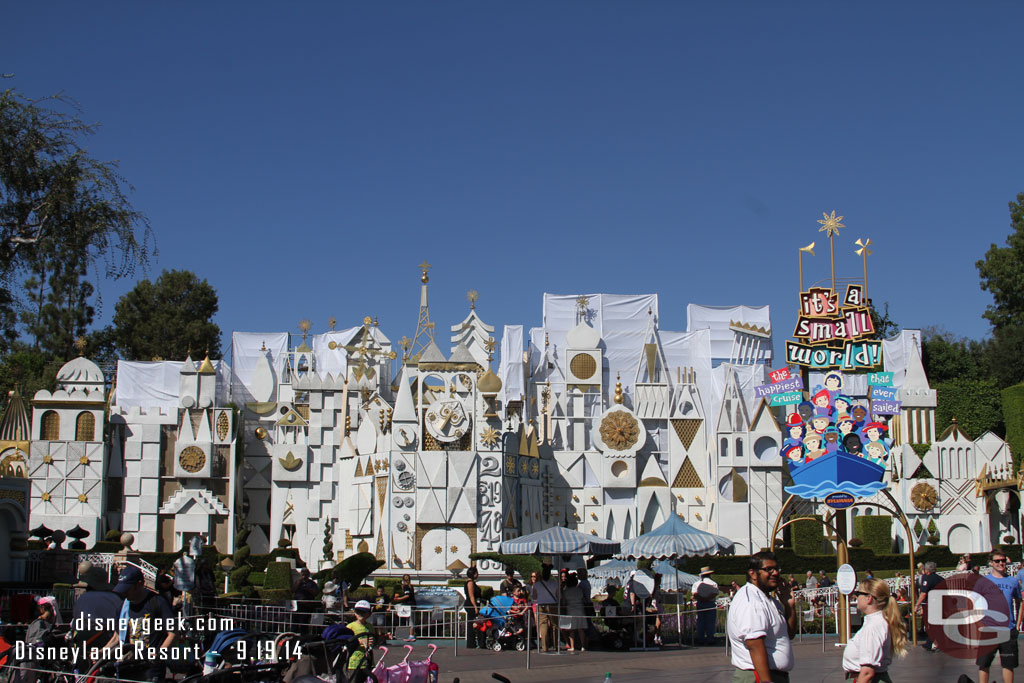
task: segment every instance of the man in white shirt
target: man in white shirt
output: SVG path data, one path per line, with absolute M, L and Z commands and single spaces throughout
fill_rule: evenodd
M 814 575 L 812 571 L 808 571 L 806 580 L 805 584 L 805 588 L 809 590 L 813 590 L 818 588 L 818 579 Z
M 789 672 L 794 665 L 791 638 L 796 629 L 796 613 L 790 587 L 780 574 L 781 570 L 774 553 L 763 551 L 751 556 L 747 573 L 748 581 L 733 597 L 728 614 L 727 631 L 730 641 L 732 663 L 734 667 L 733 683 L 789 683 Z M 778 598 L 771 597 L 770 592 L 778 590 Z
M 714 570 L 706 566 L 700 569 L 700 580 L 692 586 L 691 590 L 696 600 L 697 614 L 697 632 L 696 643 L 700 645 L 712 645 L 715 641 L 716 599 L 720 592 L 718 584 L 710 578 Z

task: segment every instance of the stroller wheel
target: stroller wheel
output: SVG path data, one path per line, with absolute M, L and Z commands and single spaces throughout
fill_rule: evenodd
M 499 652 L 503 650 L 502 644 L 499 640 L 495 639 L 489 643 L 490 649 L 496 652 Z
M 519 638 L 516 642 L 515 649 L 521 652 L 527 650 L 527 641 L 523 638 Z

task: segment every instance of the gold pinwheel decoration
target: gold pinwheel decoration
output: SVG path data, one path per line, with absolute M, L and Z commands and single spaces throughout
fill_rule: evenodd
M 328 322 L 329 330 L 334 331 L 337 323 L 336 317 L 332 316 L 328 319 Z
M 475 309 L 475 304 L 479 297 L 479 293 L 476 289 L 472 289 L 467 292 L 466 296 L 467 300 L 471 303 L 471 310 Z
M 864 299 L 868 300 L 868 283 L 866 265 L 867 256 L 872 254 L 873 252 L 870 248 L 872 241 L 868 238 L 862 239 L 858 238 L 854 243 L 860 248 L 854 251 L 856 254 L 862 256 L 864 283 Z
M 305 341 L 309 332 L 312 328 L 313 324 L 309 319 L 302 319 L 298 325 L 298 327 L 302 333 L 303 341 Z
M 834 237 L 839 234 L 839 228 L 847 227 L 841 222 L 845 216 L 837 216 L 834 210 L 829 214 L 823 212 L 823 218 L 816 221 L 822 226 L 818 232 L 825 232 L 830 241 L 830 254 L 831 268 L 832 290 L 834 291 L 836 287 L 835 280 L 834 255 Z

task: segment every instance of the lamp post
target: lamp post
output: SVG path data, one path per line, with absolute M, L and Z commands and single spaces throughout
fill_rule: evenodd
M 231 557 L 225 557 L 220 563 L 221 568 L 225 571 L 224 594 L 228 593 L 229 587 L 229 578 L 230 572 L 236 567 Z

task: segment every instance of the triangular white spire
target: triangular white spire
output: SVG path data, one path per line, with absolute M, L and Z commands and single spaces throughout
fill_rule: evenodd
M 415 406 L 411 389 L 411 371 L 407 365 L 403 367 L 398 389 L 394 413 L 392 418 L 393 422 L 411 422 L 415 423 L 417 419 Z

